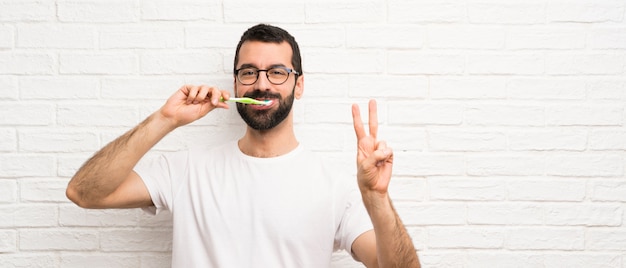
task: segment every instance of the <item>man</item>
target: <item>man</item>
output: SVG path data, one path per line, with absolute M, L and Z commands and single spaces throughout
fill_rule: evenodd
M 352 107 L 354 127 L 358 141 L 357 164 L 358 191 L 353 183 L 345 183 L 345 174 L 339 174 L 300 146 L 294 134 L 292 106 L 295 99 L 300 99 L 305 88 L 298 45 L 290 34 L 277 27 L 260 24 L 249 29 L 244 33 L 237 47 L 234 64 L 234 96 L 270 101 L 269 105 L 251 105 L 237 104 L 237 110 L 248 126 L 244 135 L 238 140 L 207 150 L 199 149 L 167 154 L 150 161 L 139 161 L 159 140 L 175 129 L 201 118 L 214 109 L 230 107 L 223 101 L 231 99 L 229 92 L 206 86 L 183 86 L 157 111 L 136 127 L 101 149 L 79 169 L 68 185 L 67 197 L 84 208 L 152 208 L 153 212 L 168 208 L 173 214 L 173 234 L 172 267 L 329 267 L 332 251 L 342 247 L 368 267 L 420 267 L 418 258 L 410 238 L 392 205 L 387 191 L 392 169 L 393 153 L 384 142 L 377 140 L 377 114 L 375 101 L 369 102 L 369 136 L 364 128 L 357 104 Z

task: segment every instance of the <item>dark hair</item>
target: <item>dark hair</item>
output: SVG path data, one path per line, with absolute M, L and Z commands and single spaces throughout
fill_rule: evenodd
M 240 48 L 245 41 L 258 41 L 272 43 L 281 43 L 285 41 L 292 47 L 292 56 L 291 63 L 296 71 L 301 75 L 303 74 L 299 47 L 293 36 L 283 29 L 278 27 L 266 24 L 259 24 L 250 28 L 244 32 L 237 46 L 234 61 L 233 71 L 237 68 L 239 57 Z

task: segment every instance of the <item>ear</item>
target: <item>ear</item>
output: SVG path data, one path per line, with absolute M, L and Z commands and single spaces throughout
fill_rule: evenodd
M 304 76 L 299 76 L 296 82 L 294 93 L 296 99 L 300 99 L 302 97 L 304 89 Z
M 237 94 L 237 80 L 235 76 L 233 79 L 233 90 L 234 96 L 232 97 L 238 97 Z

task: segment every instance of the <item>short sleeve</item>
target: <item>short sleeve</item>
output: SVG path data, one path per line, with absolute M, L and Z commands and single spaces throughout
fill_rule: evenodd
M 134 167 L 134 171 L 140 176 L 147 188 L 152 200 L 154 206 L 142 208 L 143 210 L 151 214 L 157 214 L 163 210 L 171 210 L 172 201 L 174 197 L 173 192 L 176 187 L 175 182 L 184 175 L 185 167 L 187 167 L 188 152 L 178 152 L 176 153 L 164 154 L 155 158 L 143 159 Z
M 355 188 L 355 189 L 350 190 L 347 195 L 345 206 L 345 209 L 342 216 L 337 234 L 335 239 L 341 249 L 345 250 L 352 255 L 352 243 L 362 234 L 373 229 L 373 226 L 363 202 L 359 191 Z

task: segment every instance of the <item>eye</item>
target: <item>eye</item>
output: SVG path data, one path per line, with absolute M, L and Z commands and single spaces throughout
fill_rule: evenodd
M 269 70 L 268 73 L 273 76 L 284 76 L 288 75 L 288 72 L 286 70 L 278 68 L 274 68 Z
M 257 72 L 257 70 L 250 68 L 245 68 L 247 69 L 242 69 L 239 71 L 239 75 L 243 77 L 251 77 L 256 76 Z

